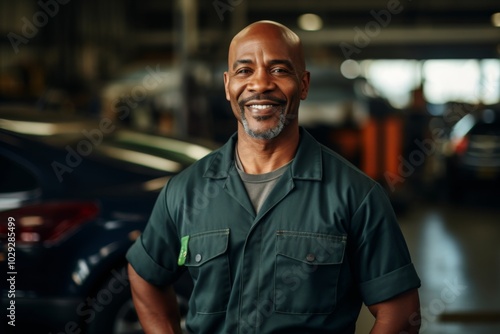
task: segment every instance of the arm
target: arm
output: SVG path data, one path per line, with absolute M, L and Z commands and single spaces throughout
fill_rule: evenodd
M 172 286 L 168 286 L 166 290 L 158 287 L 148 282 L 138 275 L 132 266 L 128 264 L 128 272 L 130 281 L 133 300 L 139 319 L 145 333 L 152 334 L 181 334 L 180 321 L 180 316 L 179 309 L 175 293 Z
M 420 305 L 418 291 L 416 288 L 386 301 L 369 306 L 368 307 L 369 311 L 376 317 L 375 323 L 370 333 L 373 334 L 397 334 L 402 333 L 415 334 L 419 332 L 420 324 Z

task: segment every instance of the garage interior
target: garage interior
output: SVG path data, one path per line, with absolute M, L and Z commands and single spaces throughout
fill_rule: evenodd
M 295 30 L 303 41 L 312 80 L 310 99 L 304 101 L 299 121 L 319 140 L 339 153 L 385 186 L 392 201 L 421 279 L 422 333 L 463 333 L 492 334 L 500 331 L 500 164 L 476 173 L 477 180 L 466 184 L 452 177 L 448 164 L 453 127 L 465 116 L 479 110 L 498 107 L 500 103 L 500 6 L 497 0 L 454 1 L 448 0 L 372 0 L 332 1 L 200 0 L 98 1 L 69 0 L 13 1 L 0 0 L 0 109 L 19 104 L 38 110 L 101 119 L 105 117 L 137 130 L 185 139 L 195 138 L 221 145 L 237 128 L 223 91 L 222 74 L 226 67 L 227 47 L 233 35 L 249 23 L 260 20 L 275 20 Z M 374 319 L 364 308 L 358 322 L 357 333 L 367 333 Z M 144 76 L 157 73 L 158 83 L 153 89 L 144 88 Z

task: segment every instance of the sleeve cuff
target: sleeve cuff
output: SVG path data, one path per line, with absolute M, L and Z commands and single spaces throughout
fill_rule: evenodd
M 411 289 L 420 287 L 421 283 L 413 264 L 411 263 L 407 265 L 382 276 L 376 278 L 372 280 L 362 283 L 360 287 L 364 302 L 367 306 L 387 300 Z
M 164 286 L 173 283 L 177 277 L 175 273 L 163 267 L 154 261 L 148 253 L 143 244 L 141 235 L 127 252 L 126 257 L 129 262 L 137 273 L 137 274 L 150 283 L 159 286 Z

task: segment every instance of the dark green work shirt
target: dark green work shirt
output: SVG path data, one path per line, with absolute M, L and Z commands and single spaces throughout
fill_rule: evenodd
M 195 283 L 187 321 L 187 328 L 195 334 L 300 333 L 354 333 L 354 328 L 362 302 L 369 305 L 381 302 L 421 285 L 391 206 L 384 191 L 378 184 L 333 152 L 316 142 L 310 134 L 302 129 L 300 143 L 294 160 L 279 180 L 256 215 L 235 166 L 234 156 L 235 135 L 226 144 L 171 179 L 160 194 L 145 231 L 128 252 L 127 258 L 140 276 L 156 285 L 161 286 L 174 282 L 183 270 L 188 269 Z M 181 241 L 183 237 L 186 252 L 181 252 Z

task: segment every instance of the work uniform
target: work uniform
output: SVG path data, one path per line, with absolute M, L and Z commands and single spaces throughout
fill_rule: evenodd
M 384 191 L 380 186 L 338 155 L 320 144 L 301 127 L 299 144 L 296 155 L 256 213 L 235 166 L 236 134 L 224 145 L 171 179 L 160 194 L 145 231 L 128 252 L 127 257 L 138 274 L 150 283 L 160 286 L 173 283 L 184 269 L 188 269 L 195 283 L 186 324 L 190 332 L 198 334 L 295 333 L 353 333 L 362 302 L 369 305 L 381 302 L 421 285 L 391 206 Z

